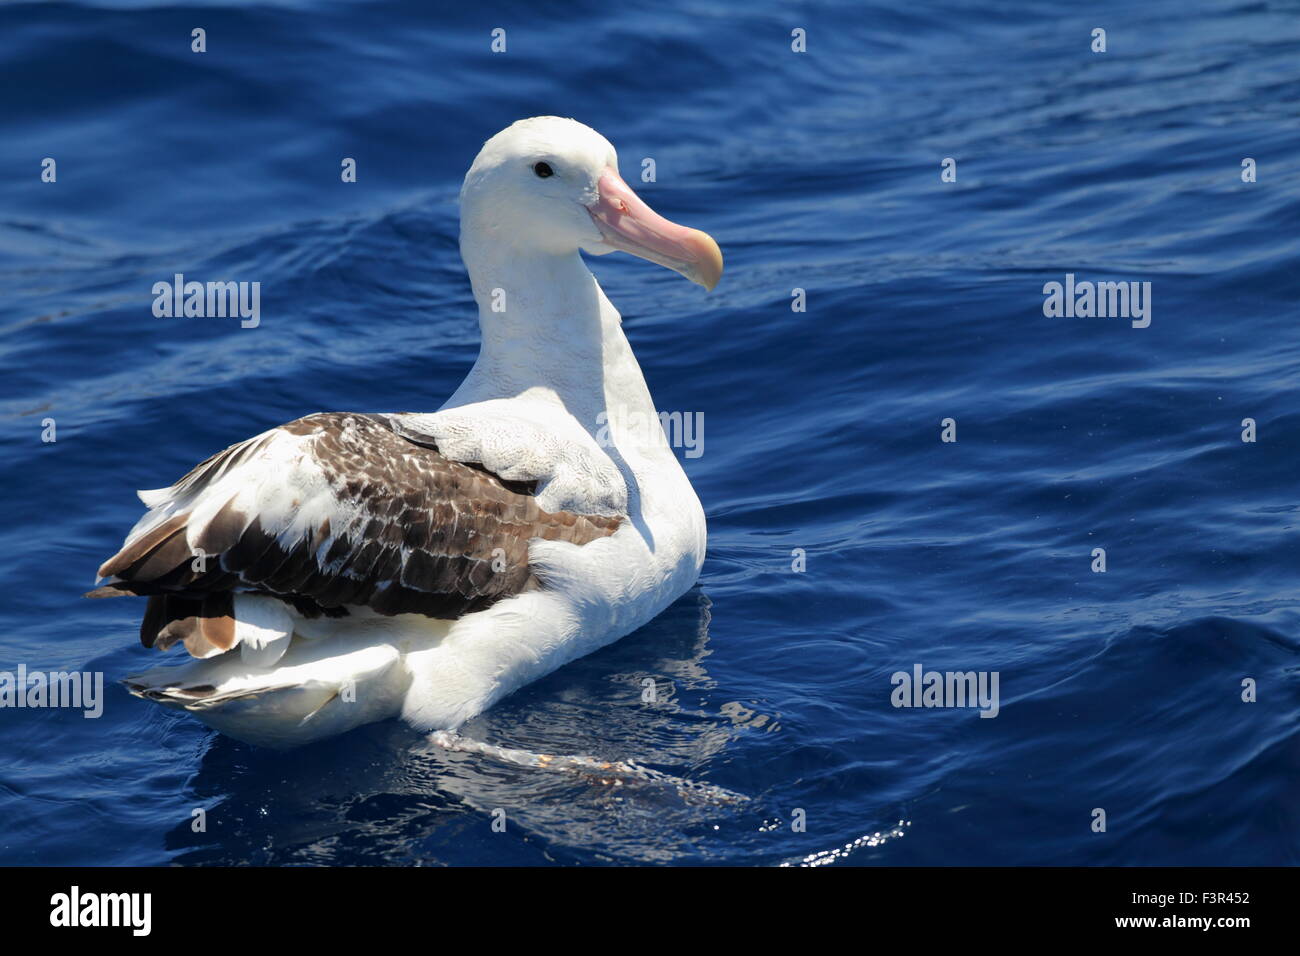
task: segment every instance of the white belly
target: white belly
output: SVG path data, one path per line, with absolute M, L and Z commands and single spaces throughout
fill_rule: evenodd
M 653 552 L 639 530 L 630 522 L 611 536 L 581 547 L 562 543 L 535 541 L 530 554 L 545 583 L 545 589 L 519 595 L 455 622 L 444 639 L 428 649 L 410 651 L 403 661 L 412 679 L 401 710 L 402 717 L 419 729 L 453 729 L 519 688 L 634 631 L 655 617 L 696 582 L 703 557 L 703 515 L 695 501 L 695 515 L 685 506 L 681 526 L 651 525 L 656 540 Z
M 285 748 L 332 736 L 371 722 L 400 716 L 418 730 L 452 730 L 519 688 L 630 633 L 656 616 L 696 582 L 704 555 L 705 529 L 703 512 L 683 475 L 672 509 L 643 507 L 640 522 L 628 521 L 616 533 L 583 546 L 535 539 L 529 555 L 544 588 L 520 594 L 452 622 L 415 615 L 381 616 L 357 607 L 343 618 L 297 619 L 290 648 L 275 666 L 263 669 L 244 661 L 238 650 L 210 659 L 154 668 L 127 681 L 134 692 L 168 691 L 197 685 L 216 688 L 199 703 L 170 692 L 152 699 L 189 713 L 225 734 L 257 745 Z

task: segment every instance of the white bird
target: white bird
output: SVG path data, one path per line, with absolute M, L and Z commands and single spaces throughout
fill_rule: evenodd
M 538 117 L 517 122 L 486 142 L 461 187 L 460 249 L 477 300 L 482 341 L 477 361 L 453 396 L 436 413 L 322 413 L 281 425 L 218 453 L 170 487 L 139 493 L 148 510 L 99 573 L 104 580 L 91 596 L 146 595 L 141 642 L 161 650 L 182 642 L 194 661 L 150 669 L 124 681 L 133 694 L 189 713 L 229 736 L 266 747 L 290 747 L 396 716 L 422 731 L 452 730 L 518 688 L 641 627 L 691 587 L 698 577 L 707 545 L 704 510 L 666 439 L 620 318 L 579 255 L 622 250 L 663 265 L 712 290 L 723 270 L 715 240 L 656 215 L 620 178 L 615 150 L 603 136 L 572 119 Z

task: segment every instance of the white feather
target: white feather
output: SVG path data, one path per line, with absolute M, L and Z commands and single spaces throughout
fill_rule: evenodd
M 241 597 L 236 605 L 241 651 L 179 668 L 157 668 L 135 679 L 134 691 L 189 710 L 213 726 L 239 738 L 283 747 L 398 714 L 421 730 L 453 729 L 520 686 L 623 636 L 651 619 L 696 582 L 705 552 L 705 519 L 700 503 L 661 431 L 648 436 L 621 426 L 629 412 L 654 419 L 656 411 L 616 312 L 577 253 L 595 231 L 577 195 L 550 209 L 530 208 L 508 185 L 514 159 L 539 143 L 552 162 L 597 171 L 618 161 L 601 136 L 572 121 L 549 118 L 518 124 L 489 141 L 468 175 L 462 195 L 461 249 L 478 303 L 483 342 L 478 360 L 460 388 L 437 414 L 398 416 L 397 425 L 434 438 L 443 455 L 480 464 L 510 480 L 538 481 L 542 508 L 627 516 L 616 533 L 583 546 L 534 539 L 529 559 L 544 585 L 452 622 L 407 615 L 385 618 L 355 607 L 343 618 L 275 618 L 261 601 Z M 252 460 L 232 469 L 198 501 L 188 501 L 185 488 L 141 493 L 151 510 L 140 526 L 153 526 L 184 501 L 199 517 L 199 528 L 231 497 L 266 527 L 289 537 L 328 518 L 336 536 L 356 516 L 336 499 L 299 438 L 279 432 Z M 187 683 L 216 685 L 215 699 L 195 704 L 182 694 Z M 497 311 L 495 290 L 506 290 L 508 307 Z M 340 703 L 354 687 L 358 703 Z
M 254 668 L 270 668 L 278 662 L 288 648 L 294 629 L 294 618 L 286 604 L 269 596 L 245 594 L 235 594 L 234 607 L 236 622 L 236 639 L 243 662 Z

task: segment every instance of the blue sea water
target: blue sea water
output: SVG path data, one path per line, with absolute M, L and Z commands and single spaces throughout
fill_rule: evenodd
M 441 5 L 390 1 L 257 4 L 9 3 L 0 17 L 0 670 L 88 670 L 106 675 L 104 712 L 0 709 L 0 864 L 1293 864 L 1300 860 L 1300 555 L 1297 513 L 1300 254 L 1300 8 L 1294 3 L 1209 0 L 1132 3 L 610 3 Z M 619 786 L 442 751 L 395 721 L 283 755 L 253 749 L 128 695 L 113 681 L 157 660 L 137 643 L 138 603 L 80 599 L 141 510 L 133 490 L 166 485 L 210 453 L 281 422 L 319 410 L 434 410 L 456 386 L 476 355 L 477 319 L 456 246 L 458 182 L 484 139 L 517 117 L 571 115 L 602 131 L 619 149 L 624 173 L 662 214 L 713 233 L 726 255 L 727 275 L 712 295 L 640 260 L 610 255 L 592 265 L 625 323 L 659 408 L 703 414 L 703 455 L 683 461 L 709 516 L 710 550 L 699 585 L 643 630 L 522 690 L 464 728 L 472 738 L 532 751 L 627 759 L 745 796 L 739 804 L 699 803 L 661 786 Z M 175 275 L 261 281 L 262 321 L 154 318 L 151 286 Z M 894 708 L 891 674 L 923 669 L 998 672 L 1001 710 Z M 1150 327 L 1117 318 L 1044 316 L 1044 285 L 1076 279 L 1151 282 Z M 358 182 L 340 182 L 341 158 L 357 159 Z M 206 29 L 207 53 L 190 52 L 193 28 Z M 41 182 L 43 158 L 57 160 L 57 182 Z M 658 702 L 640 701 L 645 678 L 658 682 Z M 1242 182 L 1244 158 L 1257 161 L 1258 182 Z M 632 178 L 653 157 L 657 181 Z

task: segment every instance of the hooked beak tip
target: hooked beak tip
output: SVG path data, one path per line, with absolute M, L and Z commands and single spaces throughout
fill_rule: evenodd
M 694 243 L 698 249 L 698 259 L 692 279 L 708 291 L 713 291 L 720 281 L 724 267 L 723 258 L 717 242 L 708 234 L 699 230 L 692 230 Z

